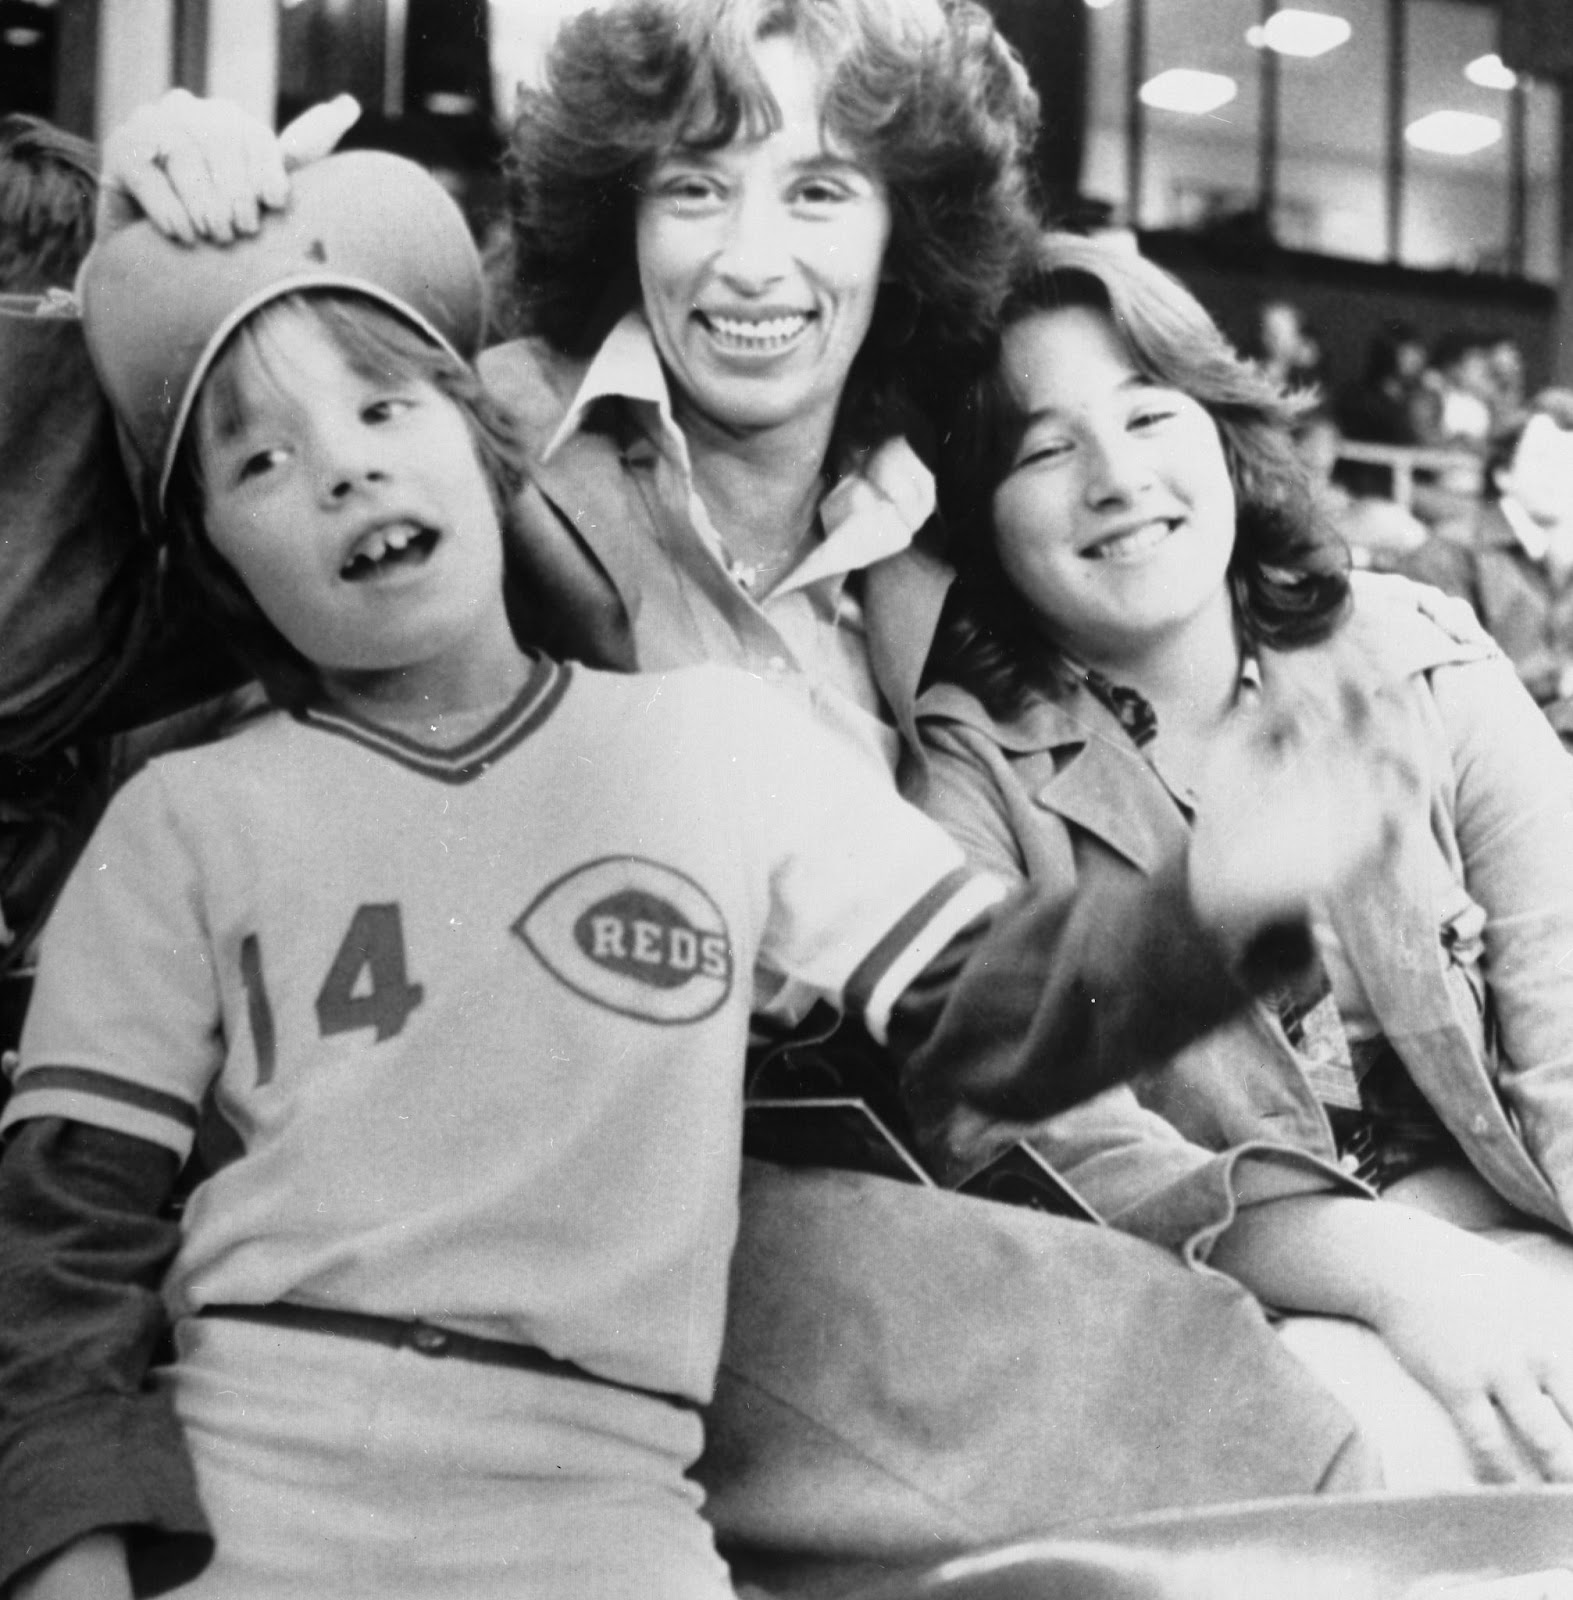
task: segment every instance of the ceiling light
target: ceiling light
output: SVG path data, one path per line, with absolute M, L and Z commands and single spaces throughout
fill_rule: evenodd
M 1501 125 L 1495 118 L 1473 113 L 1454 111 L 1438 111 L 1417 119 L 1405 128 L 1405 139 L 1414 148 L 1443 155 L 1460 156 L 1472 154 L 1497 142 L 1501 136 Z
M 1113 3 L 1113 0 L 1084 0 L 1085 5 L 1090 9 L 1102 9 L 1106 8 Z
M 1144 104 L 1157 109 L 1197 115 L 1212 111 L 1233 100 L 1238 92 L 1236 81 L 1227 76 L 1190 69 L 1176 68 L 1161 72 L 1142 86 L 1138 94 Z
M 1464 74 L 1467 79 L 1478 86 L 1496 90 L 1508 91 L 1516 87 L 1518 80 L 1517 75 L 1503 63 L 1499 55 L 1492 53 L 1472 59 L 1464 68 Z
M 1324 13 L 1293 9 L 1276 11 L 1264 24 L 1247 29 L 1246 40 L 1254 48 L 1270 48 L 1279 54 L 1307 58 L 1319 56 L 1347 42 L 1351 35 L 1351 25 L 1344 18 Z

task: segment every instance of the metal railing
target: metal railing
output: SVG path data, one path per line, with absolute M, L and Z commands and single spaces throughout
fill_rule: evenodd
M 1338 461 L 1378 466 L 1388 470 L 1392 477 L 1390 497 L 1406 509 L 1413 509 L 1417 473 L 1427 473 L 1435 484 L 1453 495 L 1478 497 L 1484 486 L 1484 464 L 1478 454 L 1454 448 L 1399 446 L 1344 439 L 1338 447 Z

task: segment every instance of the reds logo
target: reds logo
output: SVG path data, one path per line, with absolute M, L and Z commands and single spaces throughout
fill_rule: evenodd
M 672 869 L 638 856 L 608 857 L 577 869 L 552 883 L 513 924 L 512 930 L 556 978 L 581 996 L 618 1013 L 662 1024 L 686 1024 L 708 1017 L 722 1005 L 731 989 L 733 966 L 730 941 L 720 909 L 696 883 Z

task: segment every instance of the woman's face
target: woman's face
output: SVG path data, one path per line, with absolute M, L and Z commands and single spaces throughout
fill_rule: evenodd
M 1235 497 L 1217 428 L 1203 406 L 1178 390 L 1158 386 L 1138 373 L 1105 313 L 1074 306 L 1031 314 L 1005 331 L 1002 356 L 1009 391 L 1026 424 L 1022 439 L 992 502 L 996 544 L 1003 571 L 1059 646 L 1087 666 L 1118 667 L 1190 625 L 1228 625 L 1230 606 L 1226 575 L 1235 537 Z
M 743 139 L 715 151 L 675 149 L 656 161 L 643 187 L 636 211 L 636 244 L 643 305 L 680 407 L 736 434 L 818 420 L 828 431 L 855 355 L 868 335 L 892 219 L 884 184 L 820 127 L 820 75 L 810 56 L 790 38 L 772 38 L 758 46 L 758 66 L 781 112 L 781 126 L 763 139 Z

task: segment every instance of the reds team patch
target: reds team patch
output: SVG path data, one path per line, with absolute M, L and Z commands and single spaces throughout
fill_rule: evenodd
M 729 936 L 720 909 L 696 883 L 675 870 L 641 857 L 621 856 L 594 861 L 554 881 L 512 925 L 512 929 L 555 977 L 581 996 L 618 1013 L 662 1024 L 686 1024 L 708 1017 L 723 1004 L 731 988 L 733 966 Z

